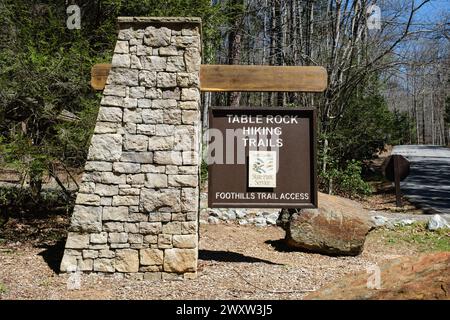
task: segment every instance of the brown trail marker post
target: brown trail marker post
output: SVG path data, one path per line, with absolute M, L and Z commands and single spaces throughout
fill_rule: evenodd
M 91 71 L 91 85 L 96 90 L 104 90 L 100 109 L 72 219 L 61 268 L 63 272 L 90 272 L 135 274 L 135 278 L 160 279 L 196 278 L 198 251 L 198 216 L 200 149 L 200 91 L 272 91 L 323 92 L 327 85 L 327 74 L 325 68 L 313 66 L 239 66 L 201 65 L 201 22 L 199 18 L 177 17 L 120 17 L 118 39 L 111 64 L 94 65 Z M 289 144 L 281 153 L 289 149 L 291 154 L 275 157 L 270 146 L 267 150 L 246 150 L 253 170 L 238 187 L 259 190 L 273 189 L 275 194 L 289 194 L 290 199 L 268 199 L 252 202 L 251 206 L 276 206 L 317 207 L 317 195 L 315 163 L 315 109 L 237 109 L 223 108 L 212 110 L 212 115 L 231 112 L 238 114 L 259 115 L 266 120 L 270 117 L 287 116 L 299 120 L 283 124 L 278 138 Z M 267 160 L 273 165 L 281 165 L 280 177 L 265 174 L 263 162 Z M 216 205 L 229 206 L 244 205 L 233 203 Z M 216 172 L 226 172 L 226 166 Z M 217 187 L 213 181 L 212 189 Z
M 385 176 L 389 181 L 394 182 L 395 186 L 396 200 L 396 207 L 403 207 L 402 201 L 402 197 L 400 185 L 400 182 L 406 178 L 409 174 L 410 168 L 410 164 L 408 160 L 401 155 L 392 155 L 387 158 L 383 164 L 383 172 Z

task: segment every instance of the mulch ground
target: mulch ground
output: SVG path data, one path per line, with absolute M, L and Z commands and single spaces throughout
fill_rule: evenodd
M 307 294 L 325 285 L 336 281 L 346 275 L 353 274 L 388 259 L 415 253 L 414 248 L 387 245 L 378 232 L 368 235 L 364 251 L 359 257 L 332 257 L 316 254 L 289 250 L 283 245 L 284 231 L 277 227 L 264 227 L 229 225 L 202 225 L 199 256 L 199 271 L 197 280 L 173 281 L 149 281 L 124 278 L 117 275 L 110 276 L 87 274 L 81 276 L 81 288 L 73 290 L 68 288 L 69 276 L 65 274 L 59 275 L 58 270 L 64 247 L 64 239 L 58 240 L 67 223 L 64 218 L 59 217 L 40 226 L 33 225 L 33 232 L 29 230 L 30 224 L 10 221 L 14 228 L 21 227 L 25 236 L 3 242 L 0 246 L 0 299 L 300 299 Z M 0 237 L 6 238 L 3 232 Z

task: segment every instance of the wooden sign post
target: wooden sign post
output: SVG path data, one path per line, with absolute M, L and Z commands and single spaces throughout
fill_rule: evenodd
M 210 163 L 208 167 L 209 175 L 209 207 L 233 207 L 312 208 L 317 207 L 316 133 L 316 109 L 293 108 L 215 108 L 210 111 L 210 128 L 220 133 L 223 138 L 220 152 L 229 158 L 231 152 L 234 158 L 239 153 L 246 159 L 241 163 L 232 161 L 228 162 Z M 282 92 L 323 92 L 327 86 L 327 72 L 323 67 L 311 66 L 266 66 L 244 65 L 200 65 L 200 91 L 215 92 L 219 91 Z M 99 64 L 92 68 L 91 86 L 96 90 L 103 90 L 111 66 L 107 64 Z M 245 147 L 240 149 L 233 145 L 232 150 L 228 150 L 229 141 L 224 141 L 229 131 L 249 133 L 237 139 L 250 143 Z M 274 139 L 282 142 L 280 146 L 266 145 L 260 148 L 260 143 L 265 139 L 272 143 Z M 258 133 L 252 137 L 251 129 L 257 132 L 268 131 L 276 133 L 277 137 L 272 133 L 265 137 Z M 257 124 L 245 123 L 238 119 L 258 119 Z M 275 119 L 293 119 L 293 121 L 276 123 Z M 250 145 L 251 138 L 257 145 Z M 234 121 L 229 117 L 235 117 L 239 120 Z
M 401 193 L 400 182 L 406 178 L 409 174 L 410 168 L 410 162 L 401 155 L 394 154 L 387 158 L 382 166 L 384 167 L 383 172 L 385 176 L 389 181 L 394 182 L 395 187 L 396 199 L 396 206 L 401 207 L 403 206 Z

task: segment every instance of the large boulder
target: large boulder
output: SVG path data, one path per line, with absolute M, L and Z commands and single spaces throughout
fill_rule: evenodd
M 318 204 L 318 209 L 303 209 L 294 212 L 290 211 L 288 217 L 282 214 L 280 218 L 286 220 L 281 224 L 284 228 L 286 232 L 286 241 L 289 246 L 296 248 L 300 248 L 308 251 L 330 255 L 359 255 L 362 251 L 367 234 L 374 225 L 370 222 L 368 212 L 357 202 L 347 199 L 335 196 L 319 193 Z
M 423 300 L 435 299 L 444 300 L 450 300 L 450 252 L 425 254 L 418 256 L 407 256 L 387 261 L 379 266 L 379 274 L 376 275 L 377 268 L 370 268 L 355 274 L 350 274 L 342 278 L 335 283 L 326 286 L 313 293 L 309 294 L 305 299 L 331 299 L 350 300 L 359 299 L 390 300 L 394 299 L 403 300 L 410 300 L 414 299 Z M 376 283 L 377 277 L 379 281 Z

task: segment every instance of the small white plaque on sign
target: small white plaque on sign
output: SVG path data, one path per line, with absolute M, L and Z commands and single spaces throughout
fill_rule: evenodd
M 253 188 L 276 188 L 276 181 L 277 155 L 276 151 L 249 151 L 249 187 Z

